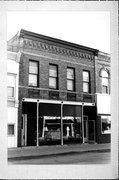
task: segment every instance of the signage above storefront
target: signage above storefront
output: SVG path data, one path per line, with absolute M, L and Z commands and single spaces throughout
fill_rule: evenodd
M 110 95 L 106 94 L 97 94 L 97 113 L 100 114 L 110 114 Z

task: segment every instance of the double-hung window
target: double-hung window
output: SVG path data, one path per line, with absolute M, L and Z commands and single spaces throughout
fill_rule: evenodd
M 29 86 L 33 86 L 37 87 L 38 85 L 38 62 L 34 61 L 31 61 L 30 59 L 29 64 Z
M 108 86 L 109 77 L 107 71 L 103 69 L 101 72 L 102 80 L 102 93 L 107 94 L 109 93 L 109 86 L 108 88 L 109 84 Z
M 85 93 L 89 93 L 90 91 L 90 76 L 89 71 L 85 71 L 84 69 L 83 74 L 83 92 Z
M 7 79 L 7 94 L 8 98 L 15 98 L 15 75 L 11 74 L 8 74 Z
M 49 67 L 49 88 L 56 89 L 58 89 L 58 69 L 57 65 L 50 64 Z
M 67 90 L 72 91 L 76 90 L 75 89 L 75 79 L 74 68 L 67 68 Z

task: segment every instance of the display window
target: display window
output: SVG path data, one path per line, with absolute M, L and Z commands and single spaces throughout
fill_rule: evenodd
M 110 116 L 102 115 L 101 118 L 101 133 L 104 134 L 110 134 L 111 132 L 111 117 Z

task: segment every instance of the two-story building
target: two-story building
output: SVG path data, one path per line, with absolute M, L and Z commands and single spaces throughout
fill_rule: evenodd
M 20 53 L 10 50 L 7 54 L 7 94 L 8 98 L 7 103 L 7 111 L 8 123 L 7 127 L 8 133 L 8 147 L 17 147 L 17 143 L 18 127 L 17 128 L 18 124 L 18 90 L 19 72 L 19 67 Z
M 8 51 L 15 49 L 20 53 L 19 72 L 19 84 L 18 86 L 19 102 L 17 128 L 18 135 L 17 142 L 18 146 L 34 146 L 58 144 L 79 143 L 95 142 L 100 143 L 106 142 L 106 138 L 102 138 L 105 134 L 98 132 L 103 130 L 106 131 L 104 123 L 106 122 L 103 117 L 103 114 L 107 116 L 107 112 L 103 112 L 96 106 L 100 106 L 100 99 L 99 95 L 103 92 L 98 86 L 102 86 L 98 83 L 107 83 L 102 81 L 103 74 L 107 75 L 101 70 L 105 69 L 104 57 L 102 61 L 101 53 L 96 49 L 83 46 L 57 39 L 45 36 L 24 30 L 21 30 L 17 35 L 8 42 Z M 109 93 L 109 85 L 108 90 L 103 87 L 103 90 Z M 110 76 L 107 66 L 106 72 Z M 103 53 L 103 56 L 107 57 L 107 55 Z M 108 62 L 108 66 L 110 66 L 110 62 Z

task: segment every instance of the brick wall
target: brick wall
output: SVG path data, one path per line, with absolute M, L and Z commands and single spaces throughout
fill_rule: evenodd
M 94 58 L 92 53 L 88 55 L 92 58 L 88 58 L 88 56 L 85 56 L 85 51 L 83 51 L 83 53 L 82 57 L 75 57 L 72 55 L 72 51 L 69 55 L 63 54 L 61 54 L 60 51 L 57 53 L 48 52 L 47 48 L 46 51 L 40 50 L 33 46 L 32 42 L 31 42 L 24 45 L 22 50 L 22 54 L 20 62 L 19 71 L 19 102 L 18 123 L 18 146 L 21 146 L 21 130 L 22 108 L 22 98 L 31 98 L 52 99 L 67 100 L 67 97 L 69 100 L 78 101 L 95 102 L 95 98 L 91 99 L 92 97 L 93 96 L 89 95 L 91 97 L 84 97 L 83 94 L 82 70 L 86 70 L 90 71 L 91 90 L 91 94 L 95 94 L 95 84 L 94 79 L 95 81 L 94 64 Z M 34 60 L 39 62 L 39 86 L 38 88 L 30 87 L 28 86 L 29 64 L 29 60 Z M 49 89 L 49 63 L 58 65 L 58 90 L 53 90 Z M 72 92 L 68 93 L 67 90 L 67 67 L 71 67 L 75 69 L 75 91 L 77 92 Z M 71 51 L 71 46 L 70 49 Z

